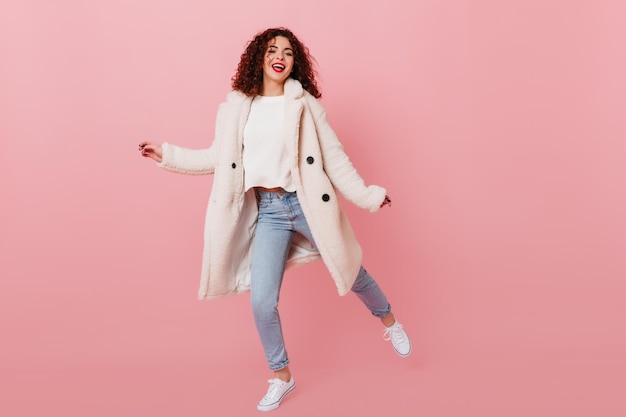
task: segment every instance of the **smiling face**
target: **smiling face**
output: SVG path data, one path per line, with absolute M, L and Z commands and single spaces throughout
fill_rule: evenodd
M 292 46 L 289 40 L 286 37 L 278 36 L 269 41 L 263 63 L 263 95 L 282 95 L 284 91 L 284 83 L 291 73 L 294 63 L 294 54 Z

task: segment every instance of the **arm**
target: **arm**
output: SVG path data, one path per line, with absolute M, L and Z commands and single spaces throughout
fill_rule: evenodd
M 197 175 L 212 174 L 215 168 L 217 155 L 215 141 L 210 148 L 204 149 L 190 149 L 177 146 L 166 142 L 162 144 L 163 153 L 162 160 L 158 164 L 160 167 L 173 172 L 192 175 Z
M 349 159 L 337 137 L 327 121 L 325 110 L 317 102 L 318 112 L 314 112 L 316 127 L 324 162 L 324 169 L 336 190 L 342 194 L 347 200 L 359 207 L 374 212 L 384 205 L 386 201 L 386 190 L 380 186 L 374 185 L 366 186 L 364 180 L 358 173 Z
M 138 146 L 142 156 L 150 158 L 157 162 L 157 165 L 167 170 L 174 172 L 192 175 L 212 174 L 215 168 L 216 160 L 215 143 L 210 148 L 197 150 L 185 148 L 170 144 L 166 142 L 161 145 L 150 142 L 143 142 Z
M 221 115 L 224 111 L 218 110 L 215 139 L 209 148 L 205 149 L 192 149 L 180 147 L 166 142 L 161 145 L 149 142 L 142 142 L 139 146 L 142 156 L 151 158 L 157 162 L 158 166 L 167 170 L 174 172 L 193 175 L 213 174 L 216 165 L 219 145 L 218 140 L 219 135 L 217 130 L 220 123 Z

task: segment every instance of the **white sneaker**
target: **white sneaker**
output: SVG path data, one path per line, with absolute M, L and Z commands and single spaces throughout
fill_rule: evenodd
M 285 382 L 277 378 L 268 380 L 270 384 L 267 392 L 260 402 L 258 403 L 257 408 L 260 411 L 271 411 L 278 408 L 281 402 L 287 394 L 289 394 L 295 387 L 295 382 L 292 376 L 289 382 Z
M 408 356 L 411 352 L 411 344 L 407 334 L 403 329 L 402 325 L 396 321 L 392 326 L 386 328 L 384 332 L 383 339 L 386 340 L 390 340 L 396 353 L 401 356 L 404 357 Z

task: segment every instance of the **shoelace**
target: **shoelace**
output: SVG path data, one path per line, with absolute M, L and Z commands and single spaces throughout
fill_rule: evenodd
M 383 336 L 383 339 L 387 341 L 391 339 L 393 343 L 402 343 L 406 341 L 404 335 L 405 334 L 401 331 L 403 327 L 401 324 L 396 324 L 389 328 L 385 329 Z
M 280 388 L 285 384 L 284 382 L 277 379 L 271 379 L 267 381 L 271 384 L 266 395 L 265 394 L 265 398 L 274 398 L 278 393 Z

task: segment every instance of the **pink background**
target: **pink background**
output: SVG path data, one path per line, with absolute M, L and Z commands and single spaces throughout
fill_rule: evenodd
M 444 416 L 623 416 L 626 411 L 625 212 L 626 9 L 625 2 L 554 0 L 291 1 L 57 0 L 0 1 L 0 277 L 0 414 L 6 416 L 157 416 L 258 415 L 255 406 L 270 376 L 252 323 L 248 295 L 206 302 L 197 302 L 204 211 L 212 178 L 167 174 L 139 156 L 136 145 L 140 140 L 167 141 L 194 148 L 210 144 L 217 105 L 224 99 L 240 54 L 253 33 L 270 26 L 287 25 L 308 45 L 319 63 L 325 107 L 352 160 L 368 182 L 387 186 L 394 206 L 373 215 L 346 205 L 365 252 L 365 264 L 381 284 L 413 339 L 414 355 L 399 359 L 382 340 L 382 329 L 353 296 L 340 298 L 321 263 L 288 272 L 280 305 L 297 388 L 275 415 Z

